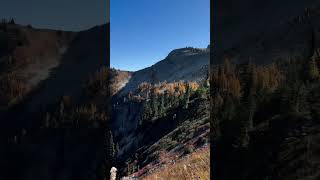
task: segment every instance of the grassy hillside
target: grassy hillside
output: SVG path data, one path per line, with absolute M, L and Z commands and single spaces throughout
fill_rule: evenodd
M 12 23 L 1 23 L 0 26 L 0 71 L 0 110 L 17 103 L 29 92 L 40 84 L 41 81 L 48 78 L 52 69 L 58 66 L 61 62 L 62 56 L 67 50 L 76 33 L 42 29 L 36 29 L 30 26 L 23 26 Z
M 124 128 L 122 132 L 115 130 L 115 138 L 118 144 L 119 150 L 117 158 L 119 170 L 121 176 L 127 175 L 141 177 L 154 171 L 166 164 L 180 159 L 202 147 L 208 146 L 210 129 L 209 120 L 209 86 L 204 82 L 200 83 L 194 82 L 181 82 L 167 83 L 165 82 L 156 84 L 142 83 L 135 91 L 128 94 L 127 96 L 113 99 L 113 112 L 114 120 L 120 121 L 122 117 L 127 117 L 126 121 L 131 121 L 132 125 L 124 124 L 129 128 Z M 166 154 L 167 160 L 163 162 L 163 154 Z M 122 108 L 128 109 L 125 113 Z
M 133 73 L 134 72 L 124 71 L 113 69 L 111 67 L 110 74 L 110 87 L 111 95 L 114 95 L 118 93 L 129 81 Z
M 141 178 L 141 179 L 146 180 L 168 180 L 166 179 L 175 180 L 192 180 L 196 179 L 205 180 L 209 180 L 210 178 L 210 153 L 209 149 L 201 149 L 178 161 L 165 166 L 146 176 Z

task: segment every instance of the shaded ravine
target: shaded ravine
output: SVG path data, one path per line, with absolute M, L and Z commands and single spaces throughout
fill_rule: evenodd
M 0 115 L 0 119 L 3 124 L 0 129 L 1 133 L 0 150 L 0 168 L 5 171 L 0 174 L 0 179 L 39 180 L 45 179 L 52 180 L 67 180 L 72 179 L 95 180 L 104 178 L 103 166 L 105 159 L 105 128 L 40 128 L 43 112 L 58 102 L 63 95 L 71 96 L 74 102 L 79 104 L 88 101 L 84 95 L 83 87 L 91 75 L 104 65 L 108 67 L 109 49 L 109 24 L 101 26 L 98 26 L 83 32 L 79 32 L 62 58 L 61 62 L 58 67 L 52 70 L 48 79 L 41 82 L 39 87 L 27 96 L 22 103 L 11 108 L 4 114 Z M 18 138 L 14 140 L 17 134 Z
M 5 122 L 3 129 L 12 136 L 16 131 L 15 130 L 23 128 L 38 128 L 40 125 L 37 115 L 41 115 L 42 111 L 44 111 L 50 106 L 55 104 L 60 100 L 61 96 L 66 95 L 72 97 L 73 101 L 79 103 L 83 101 L 83 88 L 90 75 L 91 75 L 96 71 L 103 66 L 108 66 L 109 46 L 109 24 L 101 26 L 98 26 L 83 32 L 79 32 L 71 44 L 68 50 L 64 55 L 59 66 L 52 70 L 48 79 L 44 80 L 36 90 L 27 96 L 24 102 L 12 108 L 0 119 Z

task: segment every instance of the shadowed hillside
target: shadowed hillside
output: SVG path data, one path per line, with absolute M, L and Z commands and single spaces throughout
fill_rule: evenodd
M 319 35 L 318 31 L 319 7 L 316 1 L 283 1 L 279 2 L 269 1 L 262 7 L 251 0 L 249 4 L 245 3 L 241 6 L 248 6 L 247 12 L 239 16 L 238 22 L 231 21 L 239 11 L 234 8 L 232 12 L 224 11 L 230 8 L 222 9 L 220 13 L 225 13 L 225 20 L 229 18 L 221 28 L 217 30 L 220 36 L 216 40 L 218 45 L 224 37 L 225 42 L 218 46 L 211 68 L 211 90 L 212 144 L 213 179 L 242 179 L 251 180 L 272 179 L 276 180 L 319 179 L 319 130 L 319 100 L 318 96 L 319 86 Z M 238 32 L 230 36 L 227 30 L 223 31 L 228 23 L 229 28 Z M 256 24 L 254 18 L 261 18 Z
M 108 126 L 109 112 L 108 68 L 109 48 L 109 24 L 94 27 L 88 30 L 80 32 L 69 32 L 37 29 L 30 26 L 25 27 L 13 24 L 5 24 L 5 30 L 0 30 L 1 36 L 8 36 L 1 49 L 1 63 L 0 82 L 1 102 L 0 117 L 1 125 L 0 163 L 1 169 L 5 171 L 0 174 L 0 179 L 82 179 L 91 180 L 103 179 L 110 174 L 105 172 L 111 168 L 112 160 L 111 154 L 112 138 L 109 133 Z

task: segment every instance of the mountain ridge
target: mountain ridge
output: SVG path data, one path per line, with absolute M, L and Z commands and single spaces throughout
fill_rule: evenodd
M 144 82 L 151 83 L 157 83 L 165 81 L 172 82 L 181 80 L 186 81 L 201 81 L 207 78 L 207 73 L 205 70 L 209 66 L 210 48 L 197 48 L 187 47 L 176 49 L 171 51 L 166 58 L 160 61 L 149 67 L 133 72 L 131 77 L 124 87 L 119 91 L 119 95 L 123 95 L 131 91 L 134 91 L 140 84 Z

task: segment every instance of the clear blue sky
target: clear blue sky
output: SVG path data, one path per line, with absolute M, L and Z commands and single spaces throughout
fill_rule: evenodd
M 110 9 L 111 46 L 110 62 L 112 67 L 119 69 L 134 71 L 147 67 L 165 58 L 171 50 L 188 46 L 204 48 L 210 43 L 210 0 L 111 0 Z

